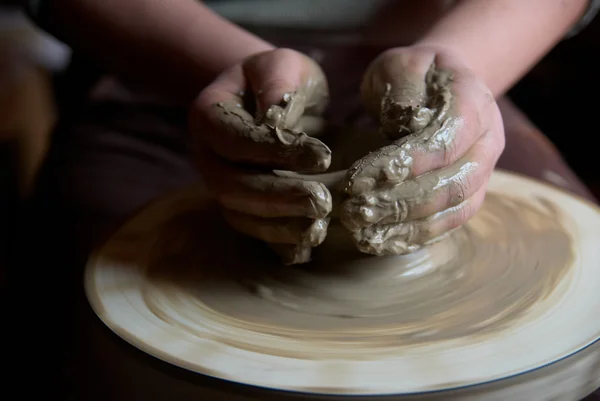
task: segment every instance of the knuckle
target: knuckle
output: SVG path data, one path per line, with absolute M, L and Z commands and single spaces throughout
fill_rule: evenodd
M 342 204 L 341 219 L 346 228 L 352 231 L 356 231 L 366 227 L 370 227 L 377 223 L 381 220 L 381 212 L 379 206 L 369 201 L 374 197 L 366 194 L 361 196 L 349 198 Z

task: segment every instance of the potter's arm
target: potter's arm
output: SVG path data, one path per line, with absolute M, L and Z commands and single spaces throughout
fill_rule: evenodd
M 581 26 L 582 17 L 587 10 L 595 11 L 599 1 L 577 0 L 460 0 L 428 30 L 426 34 L 412 46 L 397 47 L 386 50 L 371 64 L 365 73 L 361 90 L 368 108 L 380 121 L 384 134 L 396 140 L 393 144 L 376 150 L 354 164 L 349 170 L 344 187 L 348 197 L 342 206 L 341 221 L 352 233 L 359 249 L 377 255 L 407 252 L 439 240 L 452 230 L 465 224 L 478 212 L 486 197 L 487 185 L 505 145 L 502 117 L 493 97 L 500 96 L 548 51 L 577 25 Z
M 501 95 L 517 81 L 555 45 L 580 19 L 590 4 L 590 0 L 462 0 L 445 16 L 437 22 L 417 44 L 437 46 L 447 49 L 457 56 L 479 76 L 497 96 Z
M 197 95 L 201 87 L 225 69 L 254 53 L 272 49 L 271 45 L 217 15 L 196 0 L 65 0 L 37 1 L 27 0 L 32 13 L 43 28 L 71 46 L 102 62 L 108 67 L 121 73 L 153 83 L 160 83 L 186 98 Z

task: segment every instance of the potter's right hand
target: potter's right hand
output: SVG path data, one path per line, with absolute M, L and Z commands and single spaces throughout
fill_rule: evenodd
M 319 182 L 287 177 L 278 174 L 277 170 L 313 173 L 323 172 L 330 166 L 331 150 L 317 138 L 305 134 L 318 130 L 321 125 L 320 117 L 327 104 L 328 88 L 324 75 L 317 63 L 303 54 L 287 49 L 277 49 L 255 55 L 225 71 L 200 93 L 190 111 L 189 122 L 196 152 L 196 160 L 208 188 L 223 208 L 225 218 L 234 229 L 268 243 L 281 254 L 286 263 L 305 263 L 310 257 L 310 250 L 324 240 L 332 206 L 331 195 L 325 186 Z

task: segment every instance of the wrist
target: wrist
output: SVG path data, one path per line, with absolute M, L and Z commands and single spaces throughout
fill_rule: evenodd
M 501 96 L 532 68 L 568 31 L 581 16 L 588 0 L 575 0 L 568 2 L 557 0 L 550 1 L 546 0 L 492 0 L 486 1 L 464 0 L 459 2 L 424 35 L 415 45 L 438 47 L 445 49 L 456 57 L 487 85 L 496 97 Z

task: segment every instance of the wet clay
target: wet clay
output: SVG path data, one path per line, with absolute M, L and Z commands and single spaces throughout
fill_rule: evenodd
M 305 133 L 284 127 L 280 123 L 285 120 L 285 114 L 279 111 L 265 114 L 272 117 L 258 122 L 239 104 L 232 104 L 221 102 L 215 105 L 219 119 L 224 127 L 245 139 L 244 145 L 252 148 L 244 153 L 251 155 L 246 158 L 234 161 L 252 164 L 259 163 L 272 164 L 276 169 L 278 165 L 289 165 L 291 159 L 291 164 L 298 166 L 298 172 L 323 172 L 330 166 L 331 150 L 319 140 L 310 136 Z M 288 95 L 286 99 L 293 99 L 294 95 Z M 311 125 L 317 125 L 314 121 Z
M 163 227 L 149 258 L 149 279 L 143 291 L 146 307 L 167 323 L 195 337 L 207 336 L 204 326 L 208 324 L 223 331 L 221 341 L 238 348 L 260 353 L 305 359 L 320 359 L 324 354 L 333 359 L 360 359 L 362 352 L 369 356 L 384 355 L 392 349 L 458 339 L 475 343 L 515 326 L 526 314 L 529 319 L 545 310 L 531 311 L 534 307 L 556 290 L 558 283 L 563 282 L 573 263 L 573 243 L 563 226 L 565 219 L 550 202 L 544 201 L 537 205 L 491 193 L 479 214 L 464 227 L 451 233 L 446 240 L 407 255 L 375 257 L 357 251 L 347 231 L 338 223 L 332 223 L 326 241 L 314 250 L 313 261 L 305 265 L 282 268 L 279 261 L 255 243 L 231 231 L 208 210 L 182 215 L 170 221 Z M 219 227 L 212 238 L 206 238 L 203 229 L 208 224 Z M 216 253 L 214 248 L 226 248 L 236 251 Z M 184 316 L 171 311 L 185 311 Z M 204 247 L 196 246 L 200 239 Z
M 240 103 L 233 105 L 222 103 L 215 104 L 221 123 L 230 130 L 247 139 L 248 146 L 255 149 L 246 150 L 249 157 L 239 161 L 251 164 L 266 164 L 276 168 L 282 165 L 295 165 L 298 173 L 316 173 L 323 172 L 329 168 L 331 161 L 331 149 L 320 140 L 306 133 L 317 136 L 323 129 L 325 123 L 319 116 L 325 107 L 328 97 L 323 83 L 316 78 L 308 81 L 304 87 L 293 93 L 284 94 L 281 105 L 272 105 L 263 115 L 259 112 L 253 118 Z M 227 210 L 227 204 L 236 201 L 230 195 L 222 203 L 225 207 L 224 214 L 227 221 L 237 230 L 250 236 L 264 240 L 279 254 L 285 264 L 305 263 L 310 260 L 311 249 L 322 243 L 326 235 L 329 219 L 327 215 L 331 210 L 331 195 L 326 187 L 318 182 L 296 178 L 284 179 L 276 172 L 264 171 L 237 175 L 238 186 L 252 189 L 256 192 L 263 192 L 268 196 L 277 196 L 290 199 L 290 203 L 297 203 L 298 199 L 306 198 L 312 207 L 305 216 L 296 216 L 272 218 L 262 218 L 257 210 L 260 206 L 249 203 L 243 208 L 237 207 L 232 210 Z M 248 200 L 241 196 L 240 201 Z
M 447 237 L 449 231 L 444 229 L 443 220 L 454 209 L 447 209 L 430 216 L 415 216 L 414 209 L 435 203 L 438 199 L 451 192 L 450 206 L 459 209 L 464 201 L 460 187 L 479 166 L 470 160 L 469 154 L 446 168 L 429 172 L 418 177 L 412 176 L 413 155 L 430 153 L 451 147 L 461 121 L 456 109 L 456 100 L 451 90 L 452 73 L 438 68 L 433 63 L 424 79 L 410 76 L 395 88 L 390 83 L 379 105 L 380 131 L 360 132 L 349 127 L 335 127 L 321 122 L 319 135 L 322 141 L 285 128 L 289 121 L 299 121 L 305 109 L 298 105 L 305 101 L 306 96 L 301 94 L 285 95 L 282 106 L 272 106 L 255 126 L 271 133 L 271 139 L 284 135 L 298 136 L 298 143 L 306 143 L 307 139 L 327 147 L 327 156 L 317 152 L 322 161 L 327 159 L 327 172 L 338 177 L 339 171 L 346 171 L 344 179 L 333 183 L 323 171 L 293 172 L 274 170 L 274 176 L 290 178 L 290 184 L 304 179 L 312 185 L 324 184 L 319 191 L 328 193 L 328 197 L 311 198 L 317 207 L 331 210 L 332 215 L 320 216 L 318 221 L 291 219 L 287 225 L 285 221 L 247 219 L 245 223 L 236 217 L 228 216 L 233 226 L 248 234 L 261 233 L 260 238 L 265 239 L 287 264 L 306 263 L 310 261 L 311 249 L 321 244 L 327 234 L 330 218 L 338 219 L 351 234 L 357 249 L 363 253 L 375 255 L 398 255 L 412 252 Z M 280 144 L 293 144 L 289 138 L 276 140 Z M 272 241 L 277 236 L 281 241 Z M 255 179 L 249 174 L 248 180 Z
M 447 168 L 431 172 L 416 178 L 411 176 L 413 161 L 411 154 L 426 153 L 449 148 L 456 135 L 460 120 L 455 107 L 455 99 L 451 91 L 452 73 L 432 65 L 423 82 L 406 80 L 401 91 L 411 94 L 398 93 L 398 88 L 391 96 L 392 86 L 388 84 L 386 93 L 381 101 L 380 110 L 381 135 L 395 142 L 369 153 L 366 157 L 357 161 L 349 168 L 343 190 L 348 196 L 341 218 L 342 224 L 351 231 L 358 249 L 368 254 L 381 255 L 411 252 L 444 237 L 447 233 L 442 233 L 436 238 L 431 236 L 427 221 L 409 221 L 411 206 L 429 203 L 438 190 L 455 182 L 464 182 L 468 174 L 478 166 L 465 158 Z M 397 102 L 398 98 L 411 98 L 409 102 Z M 459 204 L 464 199 L 455 199 L 452 203 Z M 413 87 L 423 85 L 422 89 Z

